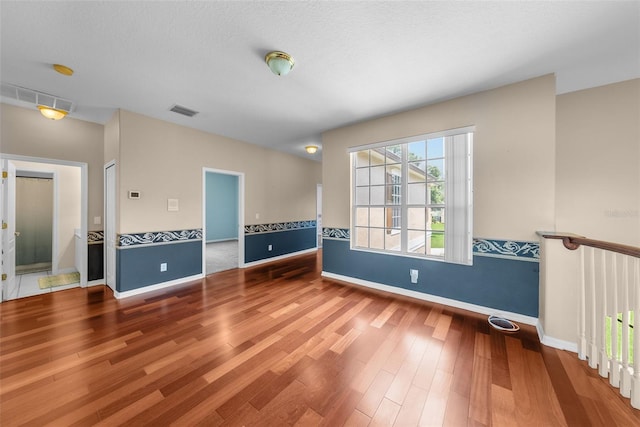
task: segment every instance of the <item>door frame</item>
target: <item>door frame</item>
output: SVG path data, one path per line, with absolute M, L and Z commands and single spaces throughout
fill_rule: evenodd
M 316 246 L 318 249 L 322 248 L 323 241 L 322 220 L 322 184 L 317 184 L 316 193 Z
M 206 179 L 207 173 L 213 173 L 226 175 L 230 175 L 238 177 L 238 268 L 245 268 L 244 243 L 244 212 L 245 176 L 243 172 L 239 172 L 226 170 L 203 167 L 202 176 L 202 274 L 205 278 L 207 274 L 206 269 L 206 198 L 207 194 L 206 189 Z
M 7 159 L 0 158 L 0 163 L 2 167 L 2 171 L 6 173 L 6 178 L 3 173 L 2 182 L 2 187 L 0 190 L 0 207 L 3 226 L 0 246 L 2 247 L 2 272 L 3 276 L 0 285 L 2 288 L 0 295 L 0 301 L 4 301 L 8 299 L 8 290 L 14 288 L 16 279 L 15 274 L 15 258 L 16 254 L 15 247 L 15 165 Z
M 117 286 L 116 280 L 117 274 L 116 249 L 117 243 L 117 215 L 118 197 L 117 184 L 118 180 L 117 171 L 117 164 L 115 160 L 111 160 L 104 165 L 103 172 L 103 245 L 103 276 L 105 284 L 115 293 Z M 107 202 L 109 187 L 108 189 L 107 170 L 112 167 L 114 168 L 113 188 L 112 190 L 114 194 L 113 201 L 113 206 L 109 206 Z M 109 247 L 108 242 L 109 237 L 107 234 L 107 224 L 111 212 L 114 216 L 113 220 L 114 234 L 114 245 L 112 251 Z M 108 258 L 110 251 L 112 253 L 114 269 L 113 274 L 113 283 L 110 285 L 108 278 Z
M 80 239 L 80 255 L 79 259 L 80 263 L 80 287 L 87 287 L 87 271 L 88 249 L 87 239 L 88 229 L 88 164 L 85 162 L 80 162 L 65 160 L 36 157 L 19 155 L 0 153 L 0 159 L 5 159 L 9 161 L 17 161 L 68 166 L 79 167 L 81 172 L 81 204 L 80 208 L 81 212 Z M 59 196 L 55 190 L 54 184 L 54 203 L 57 203 L 57 197 Z M 14 203 L 13 209 L 16 208 Z

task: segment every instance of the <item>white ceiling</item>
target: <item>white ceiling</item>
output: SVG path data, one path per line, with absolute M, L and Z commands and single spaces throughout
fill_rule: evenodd
M 73 100 L 76 105 L 71 117 L 105 124 L 117 107 L 175 123 L 319 160 L 321 154 L 307 155 L 302 148 L 309 144 L 321 144 L 321 131 L 550 73 L 556 73 L 558 94 L 640 77 L 640 1 L 508 2 L 419 2 L 413 1 L 345 2 L 282 2 L 260 1 L 232 2 L 163 2 L 151 1 L 103 2 L 1 1 L 1 81 Z M 265 53 L 278 49 L 292 54 L 297 62 L 292 72 L 283 78 L 272 74 L 264 62 Z M 168 111 L 174 103 L 201 112 L 192 119 Z M 53 63 L 64 64 L 76 70 L 72 78 L 59 75 L 50 68 Z M 2 98 L 3 103 L 20 103 Z

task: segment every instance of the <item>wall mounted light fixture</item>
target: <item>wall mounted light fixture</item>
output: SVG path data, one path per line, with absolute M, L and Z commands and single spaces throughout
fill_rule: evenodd
M 265 56 L 265 61 L 273 73 L 277 75 L 284 75 L 288 74 L 295 65 L 295 61 L 292 56 L 284 52 L 278 51 L 274 51 L 269 53 Z

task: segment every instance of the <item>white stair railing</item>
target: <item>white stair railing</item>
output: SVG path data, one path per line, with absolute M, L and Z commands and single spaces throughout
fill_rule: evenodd
M 597 370 L 602 377 L 608 377 L 610 384 L 620 390 L 620 394 L 630 399 L 632 407 L 640 409 L 640 314 L 640 278 L 640 248 L 577 237 L 561 237 L 566 248 L 573 250 L 579 249 L 581 262 L 578 318 L 578 356 L 583 360 L 587 360 L 590 367 Z M 551 238 L 560 238 L 557 236 L 544 236 Z

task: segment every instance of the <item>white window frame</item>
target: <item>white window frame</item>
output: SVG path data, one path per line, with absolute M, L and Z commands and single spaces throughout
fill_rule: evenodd
M 356 250 L 430 259 L 472 266 L 473 184 L 473 158 L 472 154 L 475 126 L 464 127 L 377 143 L 353 147 L 348 150 L 351 155 L 352 180 L 351 185 L 351 249 Z M 400 206 L 402 213 L 401 230 L 401 250 L 378 249 L 356 246 L 356 217 L 357 213 L 356 196 L 356 152 L 396 145 L 408 146 L 412 142 L 424 141 L 444 136 L 444 168 L 446 173 L 444 178 L 445 194 L 444 213 L 445 224 L 444 240 L 444 255 L 412 253 L 408 247 L 408 228 L 407 219 L 408 169 L 409 161 L 406 147 L 402 151 L 402 193 Z M 425 200 L 424 207 L 438 207 Z

